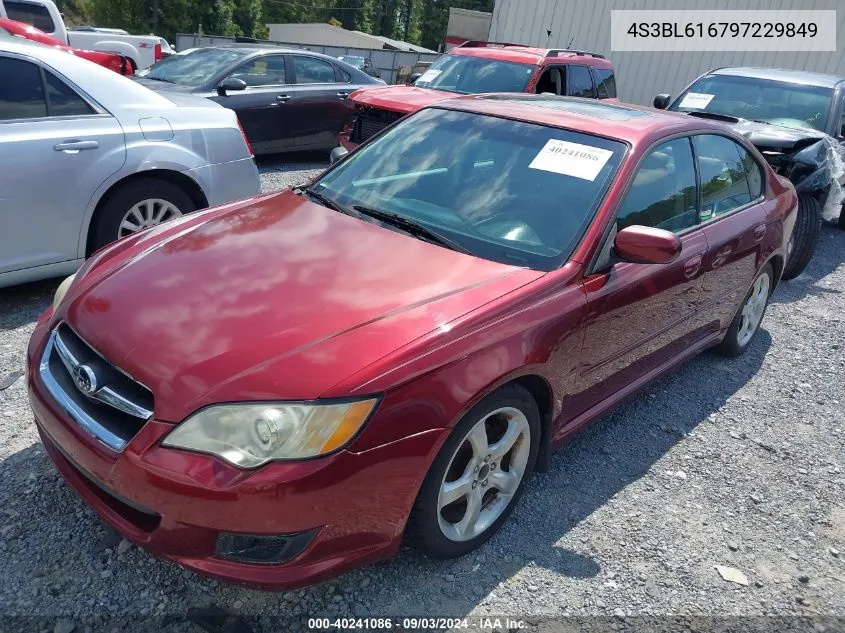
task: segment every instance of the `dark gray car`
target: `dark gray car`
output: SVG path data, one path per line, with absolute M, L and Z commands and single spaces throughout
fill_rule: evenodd
M 235 111 L 256 154 L 334 148 L 337 143 L 337 136 L 354 109 L 347 98 L 351 92 L 360 88 L 385 83 L 334 58 L 312 52 L 257 45 L 228 45 L 200 49 L 187 55 L 169 57 L 155 65 L 137 81 L 154 90 L 171 92 L 181 91 L 203 96 Z

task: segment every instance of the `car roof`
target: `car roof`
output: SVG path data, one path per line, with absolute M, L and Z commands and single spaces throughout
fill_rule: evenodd
M 804 85 L 834 88 L 840 83 L 845 82 L 845 77 L 827 74 L 787 69 L 754 67 L 727 67 L 713 70 L 708 75 L 722 75 L 737 76 L 773 80 Z
M 577 50 L 540 48 L 514 44 L 487 42 L 468 42 L 463 45 L 451 49 L 448 54 L 468 56 L 521 63 L 537 64 L 560 63 L 575 63 L 603 68 L 613 68 L 613 63 L 596 53 Z
M 336 60 L 336 58 L 309 50 L 282 47 L 274 44 L 248 43 L 234 43 L 230 44 L 222 44 L 211 46 L 205 48 L 214 48 L 226 50 L 236 49 L 245 51 L 246 53 L 265 54 L 303 54 L 330 60 Z
M 466 95 L 438 102 L 430 107 L 450 109 L 508 118 L 578 131 L 625 142 L 633 146 L 650 144 L 652 140 L 675 133 L 716 130 L 723 132 L 729 128 L 720 123 L 679 113 L 627 104 L 623 105 L 592 99 L 541 94 L 499 93 L 483 95 Z

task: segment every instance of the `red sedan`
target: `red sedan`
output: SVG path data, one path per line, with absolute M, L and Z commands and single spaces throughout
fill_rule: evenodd
M 130 61 L 125 57 L 115 53 L 78 49 L 69 46 L 57 40 L 46 33 L 28 24 L 0 17 L 0 33 L 5 32 L 10 35 L 25 38 L 49 46 L 65 50 L 69 53 L 88 60 L 124 75 L 130 75 L 134 74 Z
M 282 589 L 306 585 L 393 554 L 404 539 L 434 557 L 455 557 L 477 548 L 505 522 L 528 482 L 569 435 L 663 373 L 710 346 L 735 356 L 752 345 L 771 293 L 779 281 L 796 215 L 797 195 L 742 137 L 714 122 L 671 113 L 555 96 L 496 95 L 458 98 L 421 110 L 363 145 L 307 186 L 212 209 L 133 235 L 97 252 L 59 292 L 32 335 L 28 351 L 29 395 L 44 446 L 64 478 L 99 515 L 134 543 L 189 569 L 249 585 Z

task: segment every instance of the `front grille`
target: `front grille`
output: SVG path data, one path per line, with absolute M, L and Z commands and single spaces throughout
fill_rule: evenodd
M 364 108 L 359 111 L 353 124 L 350 140 L 356 143 L 362 143 L 378 133 L 405 115 L 401 113 L 373 108 Z
M 107 447 L 115 451 L 122 451 L 131 440 L 151 417 L 153 412 L 153 396 L 151 391 L 109 363 L 86 343 L 66 324 L 62 323 L 52 332 L 41 361 L 39 373 L 48 391 L 69 416 L 87 432 Z

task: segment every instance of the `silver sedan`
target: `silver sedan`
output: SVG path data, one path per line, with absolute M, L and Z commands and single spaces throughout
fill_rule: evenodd
M 259 174 L 235 113 L 201 97 L 155 92 L 98 65 L 51 48 L 10 37 L 0 39 L 0 191 L 0 287 L 73 272 L 89 253 L 116 239 L 204 207 L 218 205 L 260 193 Z

